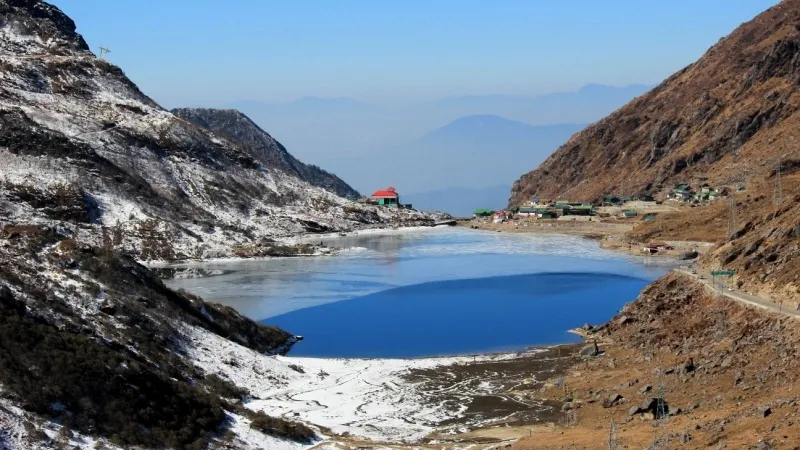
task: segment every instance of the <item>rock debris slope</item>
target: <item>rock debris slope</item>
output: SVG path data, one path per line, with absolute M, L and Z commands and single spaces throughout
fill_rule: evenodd
M 166 111 L 140 91 L 117 66 L 94 56 L 70 19 L 55 7 L 39 1 L 0 0 L 0 168 L 0 221 L 15 223 L 70 221 L 78 228 L 78 239 L 128 250 L 141 259 L 172 259 L 231 256 L 236 245 L 248 244 L 257 240 L 309 232 L 350 230 L 369 226 L 432 224 L 433 216 L 406 210 L 391 210 L 355 204 L 337 194 L 355 195 L 342 181 L 310 166 L 302 165 L 284 151 L 276 152 L 254 147 L 248 136 L 280 149 L 278 143 L 263 137 L 218 129 L 219 135 Z

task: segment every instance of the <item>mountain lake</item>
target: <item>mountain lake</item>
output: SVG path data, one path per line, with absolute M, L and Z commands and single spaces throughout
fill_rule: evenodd
M 625 255 L 601 249 L 596 241 L 574 236 L 500 233 L 445 227 L 361 232 L 346 236 L 305 238 L 343 249 L 335 256 L 260 259 L 177 264 L 178 278 L 166 281 L 171 288 L 183 288 L 208 300 L 231 306 L 248 317 L 304 337 L 290 352 L 290 356 L 370 358 L 404 358 L 514 351 L 528 347 L 581 341 L 579 337 L 567 331 L 587 323 L 599 324 L 612 318 L 624 304 L 633 300 L 645 286 L 674 267 L 675 261 Z

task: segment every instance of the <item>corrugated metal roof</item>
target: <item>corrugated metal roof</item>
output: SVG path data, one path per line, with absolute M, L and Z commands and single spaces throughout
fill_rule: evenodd
M 395 188 L 390 186 L 390 187 L 386 188 L 388 189 L 375 191 L 371 196 L 372 197 L 398 197 L 398 195 L 395 189 Z

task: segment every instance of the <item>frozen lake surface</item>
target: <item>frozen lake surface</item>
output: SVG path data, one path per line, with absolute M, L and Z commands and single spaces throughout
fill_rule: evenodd
M 644 286 L 670 269 L 675 263 L 660 259 L 637 258 L 600 249 L 596 241 L 570 236 L 478 232 L 459 228 L 414 229 L 322 239 L 326 244 L 347 249 L 334 257 L 290 258 L 187 264 L 219 275 L 168 281 L 172 288 L 183 288 L 208 300 L 232 306 L 249 317 L 306 337 L 291 351 L 291 356 L 348 357 L 410 357 L 515 350 L 530 346 L 574 341 L 578 338 L 565 331 L 587 322 L 598 323 L 610 319 L 625 303 L 633 300 Z

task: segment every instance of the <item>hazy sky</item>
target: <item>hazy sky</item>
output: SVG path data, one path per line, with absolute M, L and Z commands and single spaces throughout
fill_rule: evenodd
M 574 90 L 587 83 L 622 85 L 637 83 L 654 84 L 699 57 L 707 48 L 740 24 L 777 2 L 773 0 L 496 0 L 175 0 L 153 1 L 131 0 L 52 0 L 73 18 L 95 53 L 101 44 L 111 48 L 110 59 L 121 67 L 145 92 L 167 107 L 223 104 L 238 100 L 288 101 L 302 96 L 351 97 L 365 101 L 390 103 L 432 99 L 452 95 L 501 93 L 533 95 L 549 92 Z

